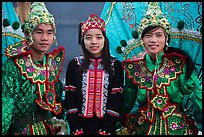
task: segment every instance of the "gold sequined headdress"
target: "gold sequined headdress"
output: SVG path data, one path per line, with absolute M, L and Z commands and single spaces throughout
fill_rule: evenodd
M 144 29 L 148 26 L 159 26 L 163 27 L 166 33 L 169 34 L 170 34 L 170 24 L 169 24 L 167 19 L 166 19 L 165 15 L 163 15 L 161 10 L 158 4 L 158 2 L 149 2 L 149 6 L 147 11 L 142 20 L 141 21 L 140 25 L 138 29 L 138 32 L 141 34 L 143 30 Z
M 29 14 L 25 24 L 25 29 L 29 34 L 29 41 L 32 43 L 33 42 L 32 33 L 37 26 L 38 25 L 42 23 L 51 24 L 53 26 L 54 32 L 55 33 L 56 33 L 56 29 L 55 20 L 52 14 L 50 14 L 45 5 L 44 2 L 33 2 L 33 4 L 31 5 Z M 57 46 L 56 38 L 54 35 L 54 41 Z

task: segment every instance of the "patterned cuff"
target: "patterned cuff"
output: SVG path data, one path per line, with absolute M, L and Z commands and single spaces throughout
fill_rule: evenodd
M 106 131 L 101 131 L 101 128 L 98 132 L 99 135 L 110 135 L 110 133 L 106 133 Z
M 79 112 L 78 111 L 78 109 L 76 108 L 72 108 L 74 109 L 69 109 L 66 113 L 66 115 L 73 113 Z
M 123 89 L 121 87 L 119 88 L 112 88 L 111 93 L 112 94 L 116 94 L 117 92 L 122 93 L 123 93 Z
M 83 129 L 79 130 L 76 130 L 76 132 L 73 132 L 73 135 L 82 135 L 83 133 Z
M 65 86 L 64 89 L 66 91 L 76 91 L 76 87 L 71 85 L 67 85 L 69 86 Z
M 119 113 L 112 110 L 109 110 L 108 108 L 107 113 L 108 114 L 112 116 L 119 117 L 121 115 Z

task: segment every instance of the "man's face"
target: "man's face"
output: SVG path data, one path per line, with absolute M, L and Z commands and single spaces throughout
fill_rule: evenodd
M 166 38 L 164 32 L 164 31 L 160 26 L 159 28 L 153 31 L 146 33 L 143 38 L 143 42 L 145 47 L 150 54 L 158 54 L 162 52 L 165 46 Z
M 48 51 L 53 43 L 54 41 L 54 31 L 52 25 L 48 24 L 39 24 L 34 30 L 32 34 L 33 39 L 34 43 L 31 48 L 32 48 L 37 52 L 44 52 L 44 53 Z

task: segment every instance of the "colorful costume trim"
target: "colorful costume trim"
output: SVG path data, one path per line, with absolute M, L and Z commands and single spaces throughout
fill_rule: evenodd
M 98 133 L 100 135 L 110 135 L 110 133 L 106 133 L 106 131 L 101 131 L 101 128 Z
M 122 93 L 123 93 L 123 89 L 121 87 L 119 88 L 112 88 L 112 90 L 111 94 Z
M 71 85 L 67 85 L 69 86 L 65 86 L 65 91 L 76 91 L 76 87 L 75 87 Z
M 73 135 L 82 135 L 83 134 L 83 130 L 82 129 L 80 130 L 76 130 L 75 134 L 74 132 Z
M 68 114 L 74 113 L 78 112 L 78 109 L 77 108 L 72 108 L 74 109 L 70 109 L 65 113 Z
M 62 109 L 62 108 L 61 104 L 56 102 L 56 96 L 55 89 L 54 85 L 60 76 L 60 73 L 62 69 L 62 62 L 63 64 L 65 54 L 64 53 L 64 49 L 61 45 L 59 48 L 54 50 L 46 55 L 46 59 L 44 59 L 44 63 L 43 65 L 39 65 L 34 62 L 29 51 L 21 53 L 17 56 L 19 57 L 14 59 L 15 63 L 19 69 L 21 74 L 25 76 L 28 79 L 34 84 L 37 84 L 38 94 L 39 98 L 35 101 L 40 107 L 46 110 L 49 110 L 57 114 L 61 113 Z M 45 99 L 43 102 L 42 95 L 45 94 Z
M 154 69 L 152 72 L 147 68 L 145 60 L 146 55 L 142 58 L 133 60 L 129 60 L 123 61 L 124 69 L 126 70 L 128 77 L 132 79 L 133 83 L 137 84 L 140 89 L 146 89 L 146 96 L 147 104 L 142 106 L 136 114 L 130 115 L 126 119 L 129 123 L 128 127 L 135 130 L 137 132 L 139 132 L 135 134 L 161 135 L 166 134 L 193 134 L 192 129 L 196 132 L 196 128 L 194 126 L 193 122 L 189 122 L 189 120 L 183 116 L 179 109 L 181 109 L 175 104 L 170 102 L 167 90 L 167 86 L 169 86 L 173 80 L 175 80 L 178 78 L 179 74 L 183 73 L 183 68 L 186 61 L 185 57 L 178 54 L 173 53 L 169 54 L 164 54 L 162 57 L 162 61 L 160 67 L 154 73 Z M 181 132 L 187 131 L 190 133 L 178 133 L 181 128 Z M 136 128 L 137 130 L 133 129 Z M 135 122 L 130 121 L 136 121 Z
M 119 117 L 121 115 L 119 113 L 112 110 L 107 109 L 107 114 L 109 114 L 116 117 Z

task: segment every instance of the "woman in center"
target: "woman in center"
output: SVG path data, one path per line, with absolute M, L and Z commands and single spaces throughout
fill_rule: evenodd
M 106 37 L 105 22 L 95 14 L 89 16 L 88 21 L 80 23 L 80 44 L 82 48 L 83 55 L 76 57 L 69 62 L 66 75 L 65 92 L 65 105 L 67 113 L 67 118 L 70 129 L 71 135 L 116 135 L 116 124 L 120 115 L 121 109 L 124 101 L 123 88 L 124 74 L 121 61 L 117 60 L 110 55 L 108 38 Z

